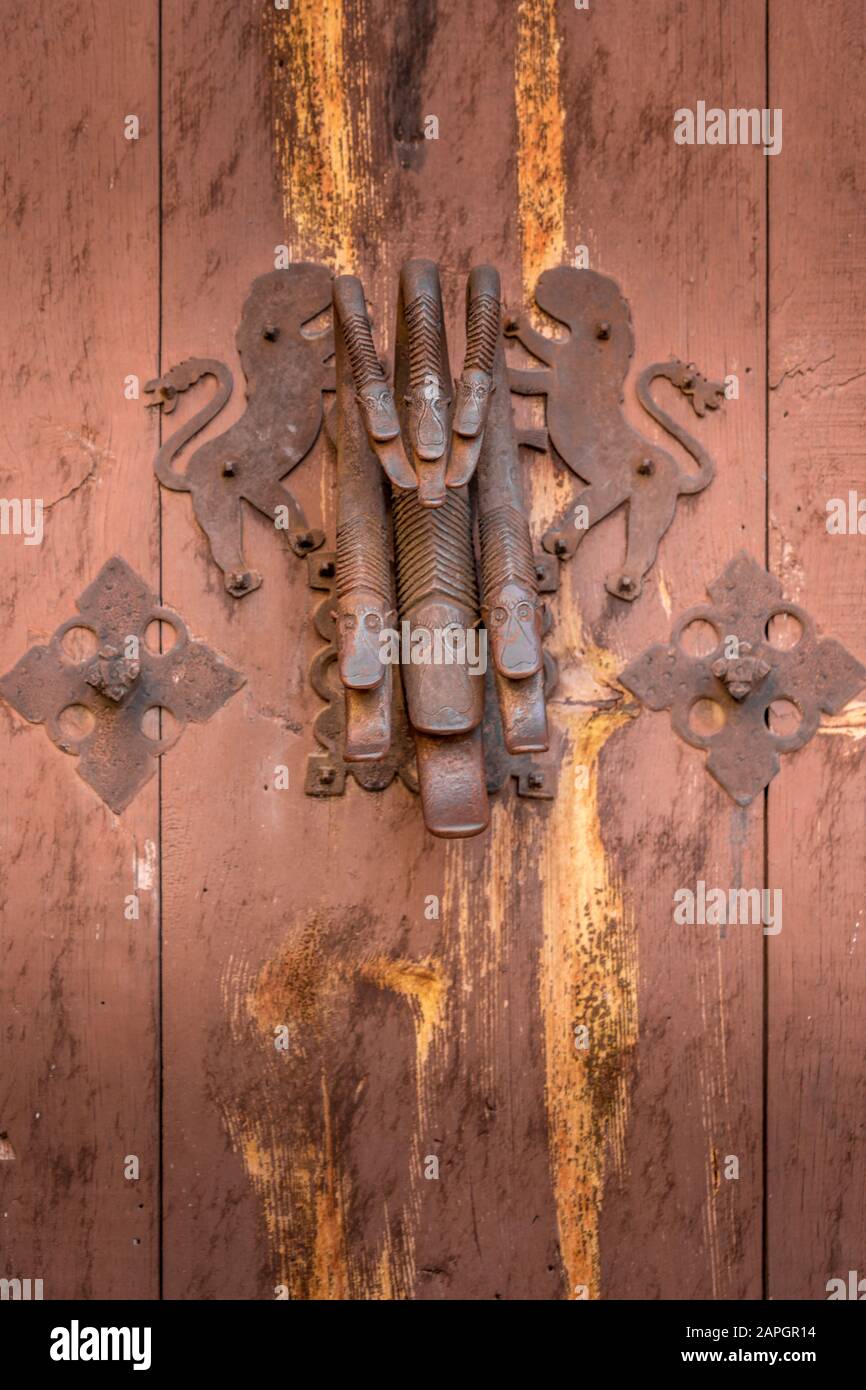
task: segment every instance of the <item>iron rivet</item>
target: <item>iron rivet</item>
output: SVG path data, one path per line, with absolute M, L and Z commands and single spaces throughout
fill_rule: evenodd
M 611 330 L 611 324 L 607 321 L 602 321 L 596 325 L 596 337 L 600 340 L 607 340 L 610 338 Z
M 645 476 L 650 475 L 654 472 L 654 461 L 650 458 L 643 458 L 636 469 L 638 473 Z

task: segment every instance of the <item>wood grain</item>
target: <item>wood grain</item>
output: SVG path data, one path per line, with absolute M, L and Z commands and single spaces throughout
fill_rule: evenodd
M 783 766 L 765 801 L 738 810 L 662 715 L 640 710 L 616 675 L 694 602 L 739 548 L 769 560 L 789 594 L 864 661 L 857 536 L 827 535 L 825 502 L 862 489 L 864 251 L 859 133 L 863 25 L 854 1 L 757 5 L 605 4 L 578 11 L 569 1 L 296 0 L 284 11 L 265 0 L 117 7 L 66 5 L 12 5 L 0 23 L 14 103 L 2 133 L 8 254 L 3 262 L 4 495 L 47 499 L 45 543 L 0 536 L 7 611 L 2 670 L 73 612 L 75 598 L 112 553 L 121 553 L 247 681 L 210 723 L 191 727 L 123 817 L 112 816 L 44 735 L 2 705 L 8 764 L 2 795 L 2 988 L 7 1068 L 0 1096 L 0 1276 L 45 1279 L 45 1297 L 307 1299 L 824 1298 L 827 1280 L 863 1266 L 862 851 L 864 701 L 856 702 Z M 251 280 L 274 267 L 279 250 L 363 276 L 381 350 L 391 356 L 399 264 L 411 254 L 440 261 L 453 364 L 462 359 L 465 274 L 479 260 L 498 264 L 509 306 L 523 304 L 541 269 L 578 256 L 618 281 L 631 305 L 637 343 L 624 409 L 645 438 L 665 441 L 635 400 L 633 377 L 648 362 L 682 356 L 716 379 L 735 375 L 739 396 L 697 424 L 682 399 L 658 396 L 713 452 L 718 474 L 706 492 L 682 499 L 638 603 L 610 598 L 602 582 L 625 545 L 622 513 L 596 526 L 562 574 L 549 643 L 561 666 L 550 716 L 563 751 L 557 800 L 541 805 L 504 792 L 485 836 L 446 844 L 425 834 L 417 800 L 404 787 L 319 800 L 302 795 L 319 702 L 307 674 L 317 647 L 306 568 L 259 513 L 244 513 L 246 555 L 265 582 L 241 601 L 228 597 L 186 495 L 158 492 L 151 467 L 158 436 L 198 410 L 212 386 L 195 387 L 163 427 L 122 389 L 195 354 L 228 362 L 236 393 L 203 437 L 221 434 L 246 406 L 234 336 Z M 696 104 L 784 109 L 783 151 L 772 159 L 753 146 L 677 146 L 673 112 Z M 783 888 L 784 929 L 676 925 L 673 893 L 702 879 L 709 886 Z M 334 547 L 334 458 L 325 436 L 286 482 Z M 569 473 L 527 452 L 526 481 L 536 538 L 579 486 Z M 141 116 L 140 140 L 122 138 L 128 113 Z M 141 1158 L 140 1182 L 123 1180 L 128 1154 Z M 538 402 L 521 401 L 518 418 L 538 423 Z M 122 916 L 138 885 L 140 920 Z
M 595 1223 L 593 1267 L 578 1263 L 570 1290 L 588 1284 L 590 1296 L 618 1298 L 755 1297 L 760 1293 L 761 1115 L 761 938 L 755 928 L 682 927 L 673 922 L 673 892 L 696 884 L 761 885 L 761 808 L 741 814 L 704 771 L 703 757 L 677 740 L 665 715 L 654 715 L 625 700 L 601 737 L 592 732 L 604 715 L 580 678 L 581 664 L 604 683 L 651 641 L 668 637 L 673 616 L 704 597 L 705 585 L 741 545 L 762 554 L 764 417 L 762 237 L 765 159 L 752 148 L 683 148 L 672 141 L 673 112 L 702 98 L 718 105 L 750 105 L 762 89 L 763 35 L 750 4 L 727 6 L 721 27 L 708 10 L 656 3 L 648 7 L 606 6 L 579 12 L 560 6 L 568 249 L 587 246 L 592 267 L 616 278 L 629 300 L 636 334 L 635 371 L 651 361 L 679 355 L 716 379 L 738 375 L 740 398 L 696 427 L 717 461 L 717 478 L 703 494 L 681 500 L 640 599 L 630 606 L 608 596 L 602 582 L 625 543 L 621 512 L 592 530 L 567 571 L 571 605 L 557 598 L 555 634 L 564 652 L 586 653 L 564 678 L 561 711 L 580 767 L 586 742 L 595 807 L 579 791 L 556 806 L 564 843 L 549 850 L 560 878 L 569 876 L 568 834 L 575 821 L 601 847 L 592 867 L 578 859 L 570 890 L 580 929 L 578 953 L 569 960 L 570 923 L 554 924 L 581 1018 L 606 1007 L 617 1043 L 547 1087 L 554 1115 L 583 1088 L 589 1121 L 579 1131 L 576 1168 L 589 1179 Z M 537 526 L 547 524 L 575 484 L 545 469 L 535 492 Z M 626 412 L 645 436 L 660 439 L 626 383 Z M 608 980 L 593 980 L 599 944 L 610 962 Z M 739 1180 L 721 1178 L 726 1154 L 740 1159 Z
M 770 169 L 769 479 L 771 564 L 788 597 L 805 605 L 824 634 L 835 636 L 863 663 L 866 657 L 862 612 L 864 536 L 827 533 L 827 501 L 864 493 L 866 390 L 862 329 L 866 299 L 866 252 L 862 200 L 866 163 L 862 142 L 863 14 L 855 4 L 771 6 L 770 104 L 784 111 L 784 146 Z M 866 1134 L 866 1072 L 863 1065 L 864 984 L 862 927 L 866 910 L 863 808 L 866 791 L 861 696 L 838 719 L 827 719 L 810 746 L 788 760 L 768 791 L 769 877 L 783 893 L 784 928 L 768 941 L 768 1158 L 767 1293 L 770 1298 L 826 1299 L 828 1280 L 866 1269 L 863 1157 Z
M 109 2 L 5 5 L 1 23 L 7 107 L 3 123 L 4 251 L 2 262 L 3 496 L 45 499 L 45 541 L 27 548 L 18 536 L 0 537 L 5 609 L 0 666 L 6 672 L 33 642 L 44 639 L 75 612 L 75 599 L 116 551 L 158 588 L 158 515 L 148 425 L 140 402 L 123 397 L 127 374 L 149 375 L 156 358 L 158 327 L 157 3 L 134 6 L 120 24 Z M 121 818 L 112 814 L 45 734 L 3 705 L 4 773 L 2 785 L 2 956 L 4 1072 L 0 1101 L 0 1127 L 16 1157 L 0 1164 L 0 1275 L 44 1280 L 44 1298 L 145 1298 L 158 1291 L 158 783 L 152 780 Z M 140 139 L 123 138 L 128 113 L 140 118 Z M 139 895 L 139 920 L 124 918 L 128 894 Z M 123 1176 L 128 1155 L 141 1163 L 138 1182 Z

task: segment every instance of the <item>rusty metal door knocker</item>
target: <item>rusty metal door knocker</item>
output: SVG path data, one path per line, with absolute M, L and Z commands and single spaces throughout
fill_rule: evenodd
M 270 517 L 296 556 L 307 559 L 309 586 L 321 595 L 312 619 L 323 644 L 311 664 L 311 684 L 324 703 L 312 726 L 320 751 L 308 757 L 304 791 L 312 797 L 340 796 L 350 775 L 364 789 L 380 792 L 396 778 L 420 795 L 426 827 L 439 837 L 474 836 L 489 824 L 489 797 L 515 778 L 518 795 L 544 801 L 554 796 L 556 755 L 545 704 L 558 679 L 556 662 L 543 644 L 552 622 L 544 597 L 558 588 L 560 562 L 574 556 L 586 531 L 621 506 L 628 507 L 626 559 L 605 580 L 613 601 L 636 600 L 681 496 L 702 492 L 715 474 L 712 457 L 655 401 L 650 388 L 662 377 L 686 396 L 698 418 L 722 405 L 724 388 L 676 359 L 650 364 L 637 376 L 637 396 L 646 410 L 695 460 L 692 472 L 634 430 L 622 412 L 622 388 L 634 347 L 629 308 L 615 281 L 596 272 L 563 267 L 543 272 L 534 291 L 537 308 L 559 327 L 555 337 L 540 332 L 523 312 L 503 315 L 498 271 L 487 264 L 472 268 L 466 284 L 466 350 L 460 378 L 452 379 L 438 267 L 421 258 L 406 261 L 400 275 L 393 382 L 379 354 L 361 280 L 309 262 L 258 277 L 243 308 L 237 343 L 247 384 L 247 409 L 231 428 L 197 448 L 182 471 L 175 460 L 228 400 L 234 383 L 228 366 L 215 358 L 191 358 L 146 385 L 154 404 L 171 414 L 180 394 L 211 377 L 215 393 L 157 452 L 154 469 L 164 488 L 188 493 L 231 598 L 245 598 L 262 584 L 242 550 L 242 502 Z M 676 732 L 708 753 L 708 769 L 744 805 L 775 775 L 779 753 L 799 748 L 814 732 L 820 710 L 834 712 L 861 687 L 866 671 L 835 642 L 818 642 L 808 615 L 783 601 L 776 581 L 743 555 L 709 588 L 715 605 L 683 615 L 668 646 L 653 646 L 624 671 L 621 682 L 654 710 L 670 706 Z M 47 647 L 34 647 L 0 683 L 0 694 L 30 721 L 44 721 L 58 747 L 80 755 L 81 775 L 119 812 L 147 779 L 170 741 L 142 735 L 141 714 L 159 704 L 184 721 L 208 718 L 244 679 L 187 630 L 119 557 L 113 558 L 78 602 L 83 617 L 64 624 Z M 524 498 L 520 445 L 544 452 L 585 484 L 534 549 Z M 336 546 L 329 552 L 282 480 L 311 455 L 324 423 L 336 469 Z M 794 654 L 779 654 L 767 639 L 767 622 L 782 609 L 795 614 L 805 634 Z M 684 627 L 700 618 L 715 628 L 719 641 L 707 657 L 691 657 L 679 641 Z M 182 637 L 171 654 L 141 651 L 143 629 L 156 618 L 171 622 Z M 516 429 L 511 393 L 544 399 L 545 429 Z M 98 644 L 96 656 L 71 662 L 60 647 L 69 626 L 88 626 Z M 803 715 L 796 735 L 774 734 L 766 710 L 786 697 Z M 95 723 L 88 735 L 70 739 L 59 718 L 69 704 L 83 705 Z M 695 732 L 689 712 L 702 699 L 726 717 L 722 732 Z M 539 365 L 518 366 L 506 357 L 504 339 L 516 340 Z

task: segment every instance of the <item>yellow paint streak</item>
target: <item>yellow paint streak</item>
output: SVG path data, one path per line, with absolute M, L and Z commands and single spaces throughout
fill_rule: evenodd
M 713 956 L 698 966 L 695 987 L 700 1009 L 703 1036 L 712 1042 L 699 1062 L 693 1090 L 700 1110 L 701 1122 L 707 1144 L 707 1165 L 705 1177 L 705 1202 L 702 1212 L 712 1297 L 721 1297 L 724 1258 L 720 1238 L 719 1202 L 723 1195 L 720 1173 L 722 1156 L 717 1145 L 719 1131 L 725 1115 L 729 1113 L 730 1102 L 724 974 L 722 956 L 724 942 L 719 939 Z M 704 1058 L 711 1059 L 711 1065 L 706 1066 Z
M 592 1298 L 600 1294 L 599 1216 L 608 1154 L 618 1172 L 623 1172 L 628 1104 L 629 1060 L 637 1041 L 637 948 L 634 922 L 608 861 L 602 840 L 598 803 L 598 759 L 607 739 L 631 717 L 621 709 L 598 711 L 559 706 L 554 701 L 550 713 L 567 737 L 557 796 L 542 847 L 540 873 L 543 889 L 543 939 L 540 984 L 546 1051 L 546 1090 L 551 1166 L 562 1253 L 571 1297 L 584 1285 Z M 576 1048 L 575 1024 L 589 1028 L 587 1049 Z
M 349 21 L 342 0 L 293 0 L 289 11 L 265 11 L 270 40 L 275 102 L 274 135 L 291 260 L 311 258 L 329 263 L 336 272 L 356 272 L 355 230 L 369 210 L 370 127 L 365 63 L 354 56 L 349 65 Z
M 415 960 L 382 956 L 350 961 L 330 957 L 314 918 L 252 976 L 244 961 L 229 960 L 223 976 L 224 999 L 234 1041 L 248 1046 L 250 1024 L 269 1048 L 273 1046 L 275 1026 L 286 1024 L 289 1029 L 289 1055 L 281 1064 L 301 1068 L 320 1067 L 321 1107 L 313 1119 L 307 1107 L 270 1105 L 273 1089 L 266 1075 L 254 1098 L 222 1105 L 226 1128 L 260 1202 L 274 1265 L 274 1283 L 287 1285 L 291 1299 L 405 1299 L 411 1297 L 415 1282 L 414 1234 L 420 1212 L 421 1138 L 429 1129 L 426 1077 L 434 1055 L 449 983 L 438 959 Z M 410 1191 L 395 1225 L 385 1206 L 381 1249 L 371 1253 L 349 1251 L 344 1218 L 349 1192 L 348 1176 L 341 1166 L 339 1139 L 335 1134 L 325 1058 L 332 1048 L 321 1050 L 334 1019 L 345 1017 L 347 1004 L 359 978 L 406 1001 L 413 1019 L 416 1052 L 417 1116 L 409 1154 Z
M 664 574 L 660 566 L 658 572 L 658 584 L 659 596 L 666 615 L 670 619 L 672 615 L 672 602 L 671 593 Z
M 409 1000 L 416 1032 L 418 1070 L 424 1069 L 435 1028 L 440 1024 L 443 998 L 447 988 L 447 982 L 438 963 L 429 959 L 417 962 L 405 959 L 380 956 L 362 962 L 361 976 L 382 989 L 389 989 Z
M 315 1196 L 315 1237 L 313 1249 L 312 1274 L 308 1297 L 317 1300 L 342 1300 L 349 1297 L 348 1255 L 342 1218 L 343 1205 L 335 1157 L 330 1100 L 325 1075 L 321 1078 L 324 1149 L 319 1167 L 317 1188 Z
M 817 732 L 820 734 L 842 736 L 858 741 L 866 737 L 866 702 L 852 701 L 838 715 L 834 716 L 823 715 Z
M 620 654 L 593 645 L 585 636 L 570 569 L 564 569 L 562 587 L 553 602 L 554 625 L 547 644 L 560 660 L 559 685 L 549 706 L 550 719 L 564 743 L 557 793 L 542 843 L 539 871 L 542 882 L 543 941 L 539 983 L 545 1036 L 546 1093 L 551 1171 L 563 1262 L 571 1297 L 585 1287 L 590 1298 L 600 1295 L 599 1217 L 608 1160 L 622 1173 L 629 1100 L 629 1062 L 637 1043 L 638 972 L 636 926 L 602 842 L 599 806 L 599 756 L 609 738 L 633 717 L 622 705 L 616 679 L 622 663 Z M 528 289 L 541 269 L 564 260 L 564 191 L 561 173 L 561 142 L 554 141 L 553 167 L 527 173 L 536 156 L 526 153 L 522 186 L 529 200 L 531 179 L 546 179 L 556 195 L 544 223 L 526 210 L 523 269 Z M 526 116 L 534 101 L 547 104 L 549 126 L 559 93 L 551 73 L 556 68 L 553 6 L 537 0 L 521 6 L 527 34 L 529 72 L 543 50 L 548 74 L 546 97 L 526 95 L 520 124 L 529 145 L 537 116 Z M 562 504 L 553 469 L 533 469 L 529 475 L 533 531 L 537 533 L 552 521 Z M 588 1049 L 576 1049 L 574 1027 L 579 1024 L 589 1027 Z M 539 39 L 538 28 L 547 24 L 547 39 Z
M 442 908 L 445 926 L 443 950 L 449 960 L 456 958 L 459 987 L 450 993 L 452 1011 L 447 1023 L 448 1035 L 475 1042 L 474 1075 L 477 1087 L 496 1093 L 501 1063 L 507 1068 L 508 1062 L 502 1046 L 508 1002 L 502 991 L 508 984 L 508 972 L 503 970 L 503 925 L 519 908 L 517 894 L 528 876 L 527 844 L 518 837 L 512 797 L 508 796 L 492 801 L 490 827 L 486 833 L 482 896 L 478 897 L 477 842 L 454 840 L 446 844 Z
M 518 211 L 521 236 L 524 284 L 529 298 L 541 271 L 565 260 L 564 112 L 561 99 L 556 0 L 519 0 L 515 56 L 515 102 L 517 121 L 517 157 Z

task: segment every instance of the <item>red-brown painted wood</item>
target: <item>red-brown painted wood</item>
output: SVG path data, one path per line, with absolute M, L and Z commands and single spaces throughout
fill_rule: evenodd
M 827 501 L 864 495 L 866 384 L 863 337 L 866 291 L 862 189 L 866 168 L 862 144 L 862 15 L 856 4 L 771 6 L 770 102 L 784 111 L 784 148 L 770 169 L 769 484 L 771 565 L 789 597 L 805 606 L 825 634 L 838 637 L 861 662 L 866 662 L 862 596 L 866 537 L 827 533 Z M 768 941 L 768 1166 L 767 1289 L 769 1298 L 826 1299 L 829 1280 L 866 1271 L 863 1151 L 866 1134 L 866 1073 L 863 1062 L 864 979 L 862 929 L 866 905 L 862 814 L 866 786 L 861 697 L 786 766 L 769 790 L 769 879 L 783 894 L 784 928 Z
M 75 612 L 75 599 L 116 551 L 158 588 L 158 512 L 149 436 L 140 402 L 124 398 L 125 377 L 150 373 L 158 341 L 157 3 L 136 6 L 118 23 L 116 6 L 94 3 L 6 5 L 1 26 L 6 103 L 2 134 L 4 170 L 4 254 L 2 264 L 2 496 L 44 498 L 44 543 L 26 547 L 19 536 L 0 536 L 5 608 L 0 665 L 4 671 Z M 111 813 L 39 726 L 28 724 L 4 704 L 0 713 L 4 750 L 2 797 L 2 963 L 3 1067 L 0 1126 L 16 1157 L 0 1163 L 0 1276 L 43 1279 L 44 1298 L 144 1298 L 157 1296 L 159 1217 L 158 1164 L 158 782 L 154 779 L 120 818 Z M 140 119 L 139 140 L 123 137 L 128 114 Z M 127 897 L 139 896 L 139 919 L 126 919 Z M 140 1179 L 126 1179 L 129 1156 L 139 1159 Z

